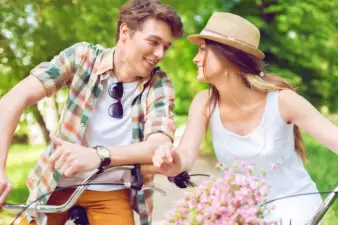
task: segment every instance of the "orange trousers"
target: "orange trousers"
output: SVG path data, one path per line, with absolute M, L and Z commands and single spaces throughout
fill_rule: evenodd
M 130 204 L 128 190 L 108 191 L 110 192 L 98 191 L 86 190 L 79 199 L 76 204 L 86 208 L 88 220 L 90 225 L 108 225 L 112 224 L 117 225 L 134 225 L 133 211 Z M 63 204 L 73 192 L 75 190 L 66 190 L 64 191 L 56 192 L 52 194 L 47 204 L 54 204 L 56 205 Z M 47 225 L 64 225 L 67 219 L 67 213 L 57 213 L 53 214 L 47 214 Z M 21 219 L 20 225 L 37 225 L 35 221 L 29 223 L 24 216 Z

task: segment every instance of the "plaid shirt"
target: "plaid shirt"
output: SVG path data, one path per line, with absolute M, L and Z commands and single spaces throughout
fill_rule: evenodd
M 63 51 L 49 62 L 43 62 L 32 70 L 31 74 L 35 76 L 41 81 L 44 86 L 48 96 L 52 95 L 61 88 L 67 86 L 69 89 L 68 98 L 57 131 L 57 135 L 62 139 L 73 143 L 80 144 L 83 138 L 85 130 L 96 103 L 99 98 L 102 91 L 102 81 L 108 78 L 117 79 L 112 75 L 114 49 L 106 49 L 101 46 L 82 42 L 74 45 Z M 132 104 L 132 135 L 133 143 L 141 142 L 147 138 L 151 133 L 161 132 L 172 138 L 174 137 L 175 126 L 173 120 L 174 97 L 172 84 L 165 73 L 158 68 L 155 68 L 148 79 L 139 82 L 138 93 Z M 54 190 L 60 177 L 58 172 L 52 173 L 47 164 L 47 160 L 54 150 L 52 142 L 49 144 L 34 169 L 27 180 L 27 185 L 30 191 L 28 202 L 33 201 L 44 194 Z M 151 222 L 152 200 L 152 192 L 141 191 L 136 195 L 132 194 L 132 201 L 134 206 L 138 206 L 135 210 L 139 212 L 141 224 L 148 224 Z M 38 224 L 46 224 L 46 216 L 41 214 L 37 215 L 33 215 L 26 214 L 29 221 L 34 216 Z M 144 177 L 146 185 L 153 185 L 153 175 Z M 46 203 L 49 196 L 47 196 L 40 200 L 41 205 Z

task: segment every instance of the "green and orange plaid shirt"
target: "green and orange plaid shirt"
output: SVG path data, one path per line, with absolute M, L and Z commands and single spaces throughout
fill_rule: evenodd
M 95 45 L 85 42 L 81 42 L 74 45 L 63 51 L 49 62 L 44 62 L 40 64 L 32 70 L 31 74 L 35 76 L 41 81 L 45 88 L 47 94 L 49 97 L 63 87 L 69 87 L 68 96 L 57 131 L 57 135 L 62 139 L 73 143 L 80 144 L 83 138 L 86 127 L 93 111 L 102 91 L 102 81 L 108 78 L 115 79 L 112 73 L 114 48 L 105 48 L 99 45 Z M 175 130 L 174 120 L 173 122 L 174 94 L 172 84 L 166 73 L 162 71 L 157 67 L 152 72 L 149 78 L 139 82 L 138 93 L 132 104 L 132 135 L 133 143 L 141 142 L 147 138 L 151 133 L 161 132 L 167 135 L 173 139 Z M 26 182 L 30 192 L 28 202 L 31 202 L 43 195 L 54 190 L 60 177 L 58 172 L 53 173 L 47 165 L 47 160 L 54 150 L 52 142 L 47 147 Z M 141 191 L 131 196 L 131 200 L 134 206 L 138 206 L 136 210 L 140 214 L 141 224 L 148 224 L 151 222 L 152 200 L 152 192 Z M 41 214 L 32 215 L 26 214 L 29 221 L 34 217 L 38 224 L 46 225 L 46 216 Z M 145 176 L 145 182 L 148 186 L 153 184 L 153 176 Z M 45 196 L 39 203 L 43 204 L 47 202 L 49 196 Z

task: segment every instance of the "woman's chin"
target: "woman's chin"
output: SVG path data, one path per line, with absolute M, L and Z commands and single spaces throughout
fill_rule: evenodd
M 204 76 L 198 75 L 197 78 L 198 81 L 202 82 L 206 82 L 206 80 Z

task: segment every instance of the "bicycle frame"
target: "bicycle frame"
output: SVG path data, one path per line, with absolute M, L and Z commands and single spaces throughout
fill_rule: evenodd
M 309 225 L 315 225 L 319 224 L 328 210 L 333 204 L 337 198 L 338 194 L 338 185 L 333 192 L 327 196 L 324 201 L 320 207 L 317 211 L 313 218 L 308 224 Z
M 106 170 L 101 173 L 97 173 L 97 170 L 92 173 L 94 174 L 89 175 L 87 179 L 86 178 L 82 184 L 81 183 L 82 186 L 77 187 L 74 192 L 70 197 L 64 204 L 60 205 L 49 205 L 33 203 L 33 204 L 29 206 L 24 204 L 5 204 L 4 207 L 8 210 L 21 210 L 25 209 L 29 212 L 37 212 L 35 211 L 42 213 L 59 213 L 68 211 L 75 204 L 86 188 L 89 183 L 97 177 L 102 174 L 106 172 L 117 170 L 131 170 L 135 167 L 131 166 L 121 166 L 119 167 L 113 167 Z M 131 187 L 131 183 L 124 183 L 125 187 L 129 188 Z
M 25 209 L 30 212 L 49 213 L 59 213 L 67 211 L 74 206 L 77 201 L 86 188 L 89 183 L 97 177 L 106 172 L 117 170 L 129 170 L 133 171 L 137 178 L 132 182 L 125 182 L 124 185 L 127 188 L 131 188 L 137 191 L 142 190 L 151 189 L 155 191 L 159 191 L 163 195 L 167 194 L 162 190 L 154 187 L 148 186 L 144 186 L 142 177 L 140 177 L 140 169 L 136 165 L 131 166 L 125 166 L 113 167 L 109 168 L 101 173 L 98 173 L 98 170 L 94 171 L 80 186 L 76 188 L 74 192 L 64 204 L 60 205 L 40 205 L 35 203 L 29 206 L 24 204 L 5 204 L 4 208 L 8 210 L 14 210 L 16 211 Z M 318 225 L 328 210 L 333 204 L 337 198 L 338 194 L 338 185 L 331 194 L 328 195 L 309 223 L 303 225 Z M 190 176 L 185 172 L 174 177 L 168 178 L 169 181 L 176 184 L 180 188 L 192 187 L 197 186 L 190 181 Z
M 33 203 L 28 205 L 22 204 L 11 204 L 5 203 L 4 208 L 10 211 L 20 211 L 27 210 L 28 212 L 35 213 L 35 212 L 48 214 L 49 213 L 57 213 L 68 212 L 69 216 L 69 219 L 71 219 L 71 215 L 69 214 L 72 209 L 82 194 L 86 189 L 87 186 L 96 178 L 102 174 L 108 172 L 116 170 L 130 170 L 132 175 L 135 179 L 131 182 L 126 182 L 119 184 L 109 184 L 112 185 L 123 185 L 127 188 L 132 189 L 136 191 L 145 190 L 149 189 L 160 192 L 163 195 L 167 194 L 163 190 L 156 188 L 152 186 L 145 186 L 143 183 L 143 177 L 141 173 L 140 164 L 130 165 L 114 167 L 109 168 L 103 171 L 96 170 L 85 179 L 82 184 L 78 185 L 73 193 L 64 204 L 60 205 L 49 205 Z M 83 218 L 80 216 L 79 220 L 74 220 L 79 222 Z M 81 223 L 76 223 L 77 224 L 83 224 Z

